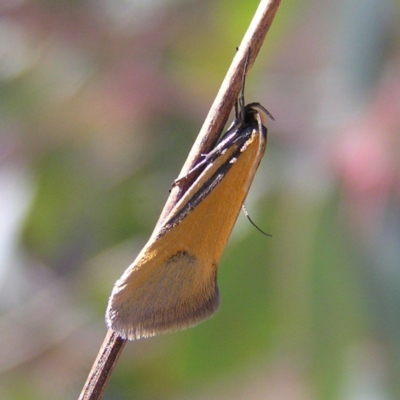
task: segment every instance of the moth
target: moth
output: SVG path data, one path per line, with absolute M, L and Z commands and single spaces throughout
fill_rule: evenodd
M 135 260 L 126 270 L 113 288 L 106 314 L 106 324 L 123 338 L 132 340 L 152 336 L 193 326 L 211 316 L 217 310 L 219 303 L 219 294 L 217 280 L 218 264 L 241 208 L 266 149 L 267 139 L 266 121 L 268 117 L 273 119 L 272 115 L 259 103 L 244 104 L 244 84 L 245 74 L 243 74 L 242 90 L 235 108 L 236 114 L 234 122 L 217 144 L 189 173 L 195 170 L 202 170 L 197 178 L 170 212 L 159 229 L 155 231 Z

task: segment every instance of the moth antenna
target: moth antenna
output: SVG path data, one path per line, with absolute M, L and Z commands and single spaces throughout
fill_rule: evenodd
M 238 100 L 239 106 L 235 106 L 239 108 L 240 118 L 243 122 L 244 118 L 245 112 L 245 101 L 244 97 L 245 85 L 245 81 L 249 62 L 250 54 L 250 48 L 248 48 L 244 66 L 242 78 L 242 85 Z
M 239 111 L 238 106 L 238 102 L 236 99 L 235 104 L 235 120 L 238 120 L 239 118 Z
M 265 232 L 254 223 L 250 217 L 248 212 L 244 203 L 243 202 L 242 208 L 245 215 L 251 224 L 260 232 L 266 236 L 272 237 L 272 235 Z

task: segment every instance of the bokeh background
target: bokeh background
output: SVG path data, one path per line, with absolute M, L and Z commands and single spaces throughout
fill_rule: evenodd
M 246 84 L 247 101 L 259 101 L 271 111 L 277 121 L 269 124 L 269 146 L 246 204 L 252 219 L 273 237 L 264 237 L 241 215 L 220 264 L 219 280 L 222 302 L 218 315 L 193 329 L 127 344 L 103 399 L 180 400 L 202 399 L 291 400 L 391 400 L 400 398 L 400 62 L 399 0 L 284 0 Z M 1 0 L 0 5 L 0 399 L 77 399 L 105 334 L 104 313 L 113 283 L 133 260 L 152 231 L 172 184 L 195 138 L 258 4 L 256 0 L 73 0 Z

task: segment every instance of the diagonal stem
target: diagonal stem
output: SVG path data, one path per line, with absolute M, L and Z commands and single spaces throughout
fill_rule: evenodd
M 203 154 L 207 154 L 215 145 L 224 127 L 239 94 L 241 86 L 241 79 L 246 61 L 248 56 L 248 65 L 247 70 L 251 69 L 282 0 L 261 0 L 257 10 L 243 39 L 208 114 L 197 138 L 181 171 L 179 177 L 185 176 L 196 164 Z M 78 400 L 99 400 L 102 396 L 112 372 L 124 347 L 126 340 L 121 338 L 116 332 L 109 329 Z M 155 228 L 158 229 L 169 212 L 196 178 L 198 174 L 194 173 L 173 188 Z

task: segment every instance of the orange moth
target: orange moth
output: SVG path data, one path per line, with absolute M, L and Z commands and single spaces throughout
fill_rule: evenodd
M 219 303 L 219 293 L 217 283 L 218 264 L 222 254 L 266 148 L 267 137 L 266 120 L 267 116 L 273 119 L 267 110 L 257 102 L 244 106 L 243 87 L 234 122 L 212 151 L 204 157 L 194 169 L 202 168 L 202 172 L 167 216 L 160 228 L 155 231 L 136 259 L 127 269 L 115 284 L 109 302 L 106 314 L 107 325 L 123 338 L 132 340 L 181 329 L 192 326 L 211 316 L 217 310 Z

